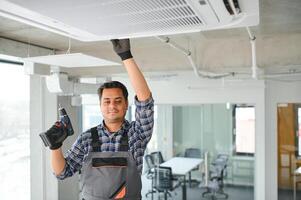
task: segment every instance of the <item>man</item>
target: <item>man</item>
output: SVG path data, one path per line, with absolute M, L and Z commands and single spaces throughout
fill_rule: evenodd
M 81 134 L 67 153 L 66 157 L 63 156 L 62 151 L 59 145 L 51 150 L 51 162 L 53 170 L 58 179 L 62 179 L 74 175 L 76 172 L 81 171 L 81 181 L 83 186 L 82 191 L 83 199 L 88 200 L 127 199 L 141 199 L 141 175 L 144 152 L 152 134 L 154 120 L 153 117 L 153 110 L 154 104 L 150 90 L 142 74 L 134 60 L 131 54 L 130 47 L 130 43 L 127 38 L 122 40 L 112 40 L 113 46 L 115 51 L 121 58 L 129 76 L 132 85 L 136 94 L 135 100 L 136 110 L 136 121 L 130 122 L 124 119 L 128 106 L 128 95 L 126 87 L 121 83 L 117 81 L 113 81 L 105 83 L 98 89 L 98 93 L 100 102 L 100 108 L 104 119 L 102 123 L 95 127 Z

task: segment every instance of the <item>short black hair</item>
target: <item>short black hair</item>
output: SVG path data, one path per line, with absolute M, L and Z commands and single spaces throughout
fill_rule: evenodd
M 126 101 L 128 100 L 128 93 L 127 89 L 125 85 L 118 81 L 109 81 L 104 83 L 98 88 L 97 93 L 98 91 L 99 100 L 101 100 L 102 94 L 104 89 L 114 88 L 118 88 L 122 90 L 123 95 Z

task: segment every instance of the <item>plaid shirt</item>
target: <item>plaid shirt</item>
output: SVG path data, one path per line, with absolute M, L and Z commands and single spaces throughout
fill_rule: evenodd
M 142 172 L 143 158 L 144 154 L 147 144 L 151 138 L 153 129 L 154 119 L 154 102 L 151 96 L 148 100 L 141 102 L 135 98 L 136 111 L 135 116 L 137 121 L 128 122 L 126 119 L 121 128 L 118 132 L 112 133 L 108 132 L 103 123 L 97 126 L 98 133 L 100 137 L 99 138 L 102 142 L 101 148 L 102 152 L 117 152 L 119 148 L 120 142 L 122 135 L 128 134 L 129 140 L 129 149 L 133 156 L 136 162 L 138 172 Z M 90 129 L 89 130 L 81 134 L 77 139 L 70 150 L 67 153 L 65 158 L 66 162 L 65 168 L 61 174 L 56 178 L 63 179 L 69 177 L 81 169 L 83 163 L 89 152 L 93 151 L 91 144 L 92 139 Z

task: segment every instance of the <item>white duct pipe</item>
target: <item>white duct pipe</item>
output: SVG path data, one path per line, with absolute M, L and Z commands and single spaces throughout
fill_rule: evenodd
M 251 68 L 252 70 L 252 78 L 254 79 L 258 79 L 258 71 L 256 55 L 256 38 L 251 32 L 249 28 L 250 27 L 246 27 L 246 29 L 248 33 L 250 41 L 251 47 L 252 64 Z
M 214 79 L 220 78 L 228 76 L 233 75 L 233 73 L 229 73 L 219 74 L 214 73 L 205 71 L 202 71 L 198 70 L 196 65 L 192 58 L 191 53 L 190 51 L 185 49 L 174 42 L 169 39 L 171 38 L 164 36 L 157 36 L 158 39 L 163 42 L 167 43 L 168 45 L 186 55 L 191 65 L 196 76 L 200 78 L 201 77 L 205 78 Z
M 256 61 L 256 44 L 255 42 L 256 38 L 251 32 L 250 28 L 248 27 L 246 27 L 246 29 L 248 33 L 251 45 L 251 49 L 252 63 L 251 70 L 252 68 L 252 78 L 254 79 L 258 79 L 258 69 Z M 233 0 L 228 0 L 228 1 L 233 12 L 236 18 L 238 15 L 238 14 L 234 4 Z
M 251 40 L 250 40 L 252 52 L 252 78 L 254 79 L 258 79 L 258 72 L 257 74 L 258 70 L 256 60 L 256 46 L 255 39 Z
M 183 52 L 186 56 L 190 56 L 191 54 L 191 52 L 190 51 L 185 49 L 172 41 L 171 41 L 169 37 L 163 36 L 158 36 L 157 38 L 163 42 L 167 43 L 168 45 L 181 52 L 182 54 Z
M 256 38 L 255 37 L 251 32 L 249 27 L 246 27 L 246 29 L 248 33 L 249 37 L 251 40 L 255 40 Z
M 191 55 L 188 55 L 187 57 L 193 69 L 195 74 L 199 77 L 214 79 L 222 78 L 230 75 L 234 75 L 230 73 L 219 74 L 216 74 L 211 72 L 205 71 L 207 72 L 198 70 L 196 65 L 195 64 L 195 63 L 192 58 Z
M 285 77 L 297 77 L 301 76 L 301 72 L 290 72 L 284 73 L 283 71 L 283 73 L 267 74 L 262 77 L 266 78 L 270 78 Z

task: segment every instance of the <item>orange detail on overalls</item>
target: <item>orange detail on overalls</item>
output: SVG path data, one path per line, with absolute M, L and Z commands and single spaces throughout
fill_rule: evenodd
M 126 186 L 123 186 L 123 187 L 120 191 L 115 197 L 114 199 L 120 199 L 125 197 L 126 191 Z

